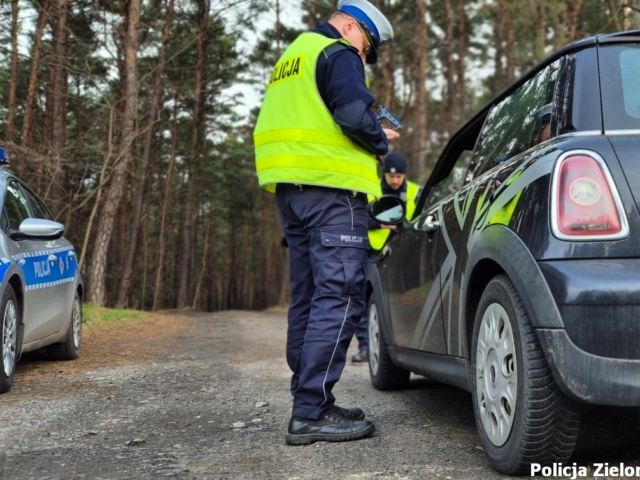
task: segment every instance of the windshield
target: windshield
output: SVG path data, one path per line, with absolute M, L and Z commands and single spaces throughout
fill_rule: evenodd
M 600 46 L 599 52 L 600 73 L 605 131 L 618 130 L 640 130 L 640 44 L 635 43 Z

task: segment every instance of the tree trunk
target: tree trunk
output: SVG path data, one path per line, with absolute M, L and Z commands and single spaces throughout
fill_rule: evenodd
M 279 58 L 282 52 L 281 46 L 282 40 L 282 25 L 280 20 L 281 18 L 281 13 L 280 2 L 279 0 L 275 0 L 276 28 L 276 58 Z
M 536 11 L 537 32 L 535 36 L 535 54 L 533 60 L 535 62 L 542 60 L 545 56 L 545 50 L 547 43 L 546 34 L 548 13 L 546 5 L 539 5 Z
M 629 30 L 630 23 L 629 20 L 630 9 L 629 6 L 629 0 L 622 0 L 622 4 L 623 24 L 623 30 L 625 31 Z
M 96 188 L 96 197 L 88 222 L 85 232 L 81 256 L 79 263 L 79 267 L 81 271 L 84 265 L 84 261 L 87 253 L 89 241 L 94 220 L 101 201 L 102 193 L 104 189 L 105 180 L 107 175 L 107 170 L 112 154 L 111 148 L 109 148 L 105 154 L 98 185 Z M 107 139 L 107 143 L 110 147 L 114 144 L 112 140 L 114 127 L 115 108 L 111 108 L 110 117 Z
M 458 41 L 457 78 L 456 115 L 456 130 L 466 118 L 467 95 L 466 90 L 466 72 L 467 32 L 467 20 L 465 8 L 465 0 L 459 0 L 458 7 L 458 13 L 459 19 L 458 23 L 459 27 Z
M 427 9 L 426 0 L 416 0 L 415 9 L 416 16 L 414 64 L 415 68 L 413 77 L 415 84 L 414 124 L 414 138 L 411 159 L 410 178 L 417 180 L 426 169 L 427 137 L 428 139 L 427 122 L 427 98 L 426 83 L 428 64 L 428 29 L 426 21 Z
M 394 42 L 391 42 L 383 48 L 379 50 L 377 63 L 372 67 L 373 73 L 372 80 L 373 90 L 375 94 L 376 100 L 386 106 L 393 114 L 400 115 L 397 111 L 396 97 L 395 78 L 394 74 L 396 66 L 395 47 Z M 375 2 L 382 13 L 390 17 L 392 14 L 385 2 Z
M 178 307 L 182 308 L 192 305 L 189 297 L 193 295 L 193 261 L 195 257 L 196 237 L 194 225 L 198 212 L 197 206 L 202 190 L 201 174 L 204 168 L 204 142 L 206 135 L 205 113 L 207 81 L 206 75 L 208 43 L 207 33 L 208 25 L 209 0 L 197 0 L 198 5 L 196 47 L 197 54 L 194 103 L 192 146 L 192 153 L 188 179 L 189 185 L 184 185 L 187 191 L 184 215 L 178 301 Z
M 68 88 L 67 46 L 68 30 L 67 26 L 68 12 L 67 0 L 56 0 L 52 10 L 56 14 L 50 18 L 53 20 L 53 46 L 52 59 L 49 63 L 50 71 L 50 82 L 47 90 L 49 98 L 47 104 L 50 110 L 47 114 L 48 125 L 50 126 L 49 137 L 49 157 L 52 161 L 47 163 L 46 170 L 48 170 L 50 180 L 44 195 L 44 200 L 53 206 L 53 211 L 57 213 L 61 211 L 65 193 L 62 183 L 62 164 L 65 156 L 66 134 L 66 119 Z
M 211 224 L 209 223 L 206 229 L 204 240 L 201 269 L 196 283 L 194 297 L 192 305 L 192 309 L 197 309 L 204 276 L 206 269 L 209 249 Z
M 40 64 L 40 57 L 42 50 L 42 40 L 45 28 L 48 21 L 50 6 L 50 2 L 45 2 L 44 8 L 39 9 L 38 19 L 32 53 L 32 65 L 27 94 L 21 139 L 21 145 L 25 148 L 30 148 L 32 140 L 34 125 L 38 75 Z
M 308 3 L 308 27 L 311 29 L 315 28 L 318 24 L 317 19 L 318 9 L 317 0 L 310 0 Z
M 583 6 L 585 0 L 571 0 L 571 10 L 570 14 L 571 18 L 571 28 L 569 36 L 569 41 L 572 42 L 577 40 L 577 34 L 579 23 L 579 16 Z
M 143 154 L 139 164 L 137 193 L 134 206 L 133 218 L 131 224 L 131 230 L 125 262 L 124 270 L 116 304 L 119 309 L 127 306 L 127 296 L 131 283 L 134 262 L 137 251 L 139 230 L 143 207 L 143 202 L 145 194 L 147 172 L 157 127 L 161 119 L 159 115 L 161 111 L 166 76 L 165 71 L 167 52 L 169 42 L 171 25 L 173 20 L 175 0 L 169 0 L 163 31 L 163 40 L 160 49 L 158 66 L 156 72 L 156 81 L 152 98 L 150 104 Z
M 451 0 L 444 0 L 443 4 L 445 11 L 445 46 L 442 53 L 446 56 L 442 59 L 443 63 L 443 75 L 445 79 L 445 87 L 443 103 L 442 122 L 445 132 L 451 132 L 455 123 L 453 118 L 455 114 L 454 109 L 456 91 L 454 59 L 455 50 L 454 19 Z
M 503 88 L 512 83 L 515 79 L 515 61 L 514 57 L 515 47 L 515 33 L 513 27 L 513 17 L 510 5 L 508 0 L 500 0 L 504 3 L 503 7 L 505 26 L 506 40 L 506 44 L 505 48 L 506 52 L 506 66 L 505 70 L 506 74 L 506 84 Z
M 6 122 L 7 124 L 7 141 L 13 141 L 14 127 L 16 108 L 16 92 L 18 81 L 18 36 L 19 30 L 18 26 L 19 4 L 19 0 L 11 0 L 11 60 L 10 71 L 9 94 L 9 110 Z
M 178 86 L 176 86 L 173 94 L 174 106 L 171 130 L 171 144 L 169 160 L 167 168 L 160 220 L 159 243 L 159 251 L 155 283 L 153 305 L 151 310 L 156 311 L 158 308 L 160 295 L 162 288 L 162 279 L 166 245 L 165 232 L 166 217 L 171 195 L 171 187 L 174 167 L 177 149 L 178 133 L 178 103 L 177 99 L 178 93 Z
M 122 128 L 122 135 L 119 159 L 115 166 L 104 207 L 100 218 L 90 272 L 90 284 L 89 301 L 103 307 L 106 303 L 105 272 L 109 246 L 113 231 L 115 216 L 122 197 L 126 170 L 132 155 L 132 144 L 135 137 L 135 124 L 137 108 L 137 66 L 138 28 L 140 20 L 140 10 L 141 0 L 130 0 L 125 13 L 126 34 L 124 44 L 125 68 L 125 110 Z

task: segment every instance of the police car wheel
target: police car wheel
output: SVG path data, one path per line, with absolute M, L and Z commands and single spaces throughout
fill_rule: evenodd
M 580 407 L 569 400 L 559 391 L 521 299 L 512 283 L 506 275 L 499 275 L 490 281 L 482 294 L 475 319 L 471 355 L 471 375 L 474 415 L 482 444 L 492 466 L 504 474 L 515 475 L 529 474 L 531 462 L 547 465 L 557 462 L 564 463 L 570 458 L 577 440 L 580 421 Z
M 389 355 L 381 324 L 381 312 L 378 307 L 378 303 L 375 298 L 375 294 L 372 294 L 367 306 L 368 318 L 369 367 L 371 382 L 375 389 L 382 390 L 404 389 L 409 383 L 410 372 L 394 365 Z
M 82 320 L 82 304 L 78 293 L 76 291 L 73 303 L 71 317 L 69 326 L 67 336 L 64 342 L 51 345 L 47 347 L 47 353 L 50 358 L 54 360 L 73 360 L 79 357 L 81 346 Z
M 17 362 L 19 356 L 18 347 L 18 336 L 20 320 L 20 312 L 15 293 L 11 285 L 7 285 L 5 289 L 0 307 L 0 313 L 2 321 L 2 326 L 0 330 L 0 344 L 2 348 L 2 354 L 0 366 L 0 394 L 8 391 L 12 385 L 14 375 Z

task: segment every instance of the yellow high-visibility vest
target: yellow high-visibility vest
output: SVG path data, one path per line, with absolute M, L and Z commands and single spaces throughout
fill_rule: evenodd
M 407 221 L 412 218 L 416 208 L 417 197 L 419 190 L 419 186 L 413 182 L 407 181 L 406 217 Z M 369 230 L 368 235 L 369 235 L 370 245 L 372 250 L 381 250 L 386 242 L 392 230 L 385 228 L 379 229 Z M 373 201 L 373 197 L 369 197 L 369 201 Z
M 325 48 L 337 42 L 349 43 L 345 40 L 331 39 L 316 33 L 308 32 L 300 35 L 284 53 L 277 63 L 271 75 L 254 133 L 256 169 L 260 186 L 273 193 L 277 183 L 305 184 L 341 188 L 379 196 L 381 192 L 376 167 L 376 158 L 346 136 L 333 119 L 318 92 L 315 76 L 317 59 Z

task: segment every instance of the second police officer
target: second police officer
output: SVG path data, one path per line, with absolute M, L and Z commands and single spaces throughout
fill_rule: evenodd
M 416 205 L 420 190 L 418 185 L 406 179 L 407 163 L 405 157 L 399 152 L 390 152 L 385 158 L 383 165 L 383 175 L 380 181 L 382 195 L 393 195 L 402 199 L 406 205 L 406 218 L 411 219 L 415 211 Z M 396 226 L 380 224 L 369 217 L 368 234 L 371 248 L 369 257 L 372 261 L 384 246 Z M 368 327 L 368 313 L 365 308 L 360 322 L 356 327 L 355 335 L 358 342 L 358 352 L 351 357 L 353 362 L 367 362 L 369 358 Z

